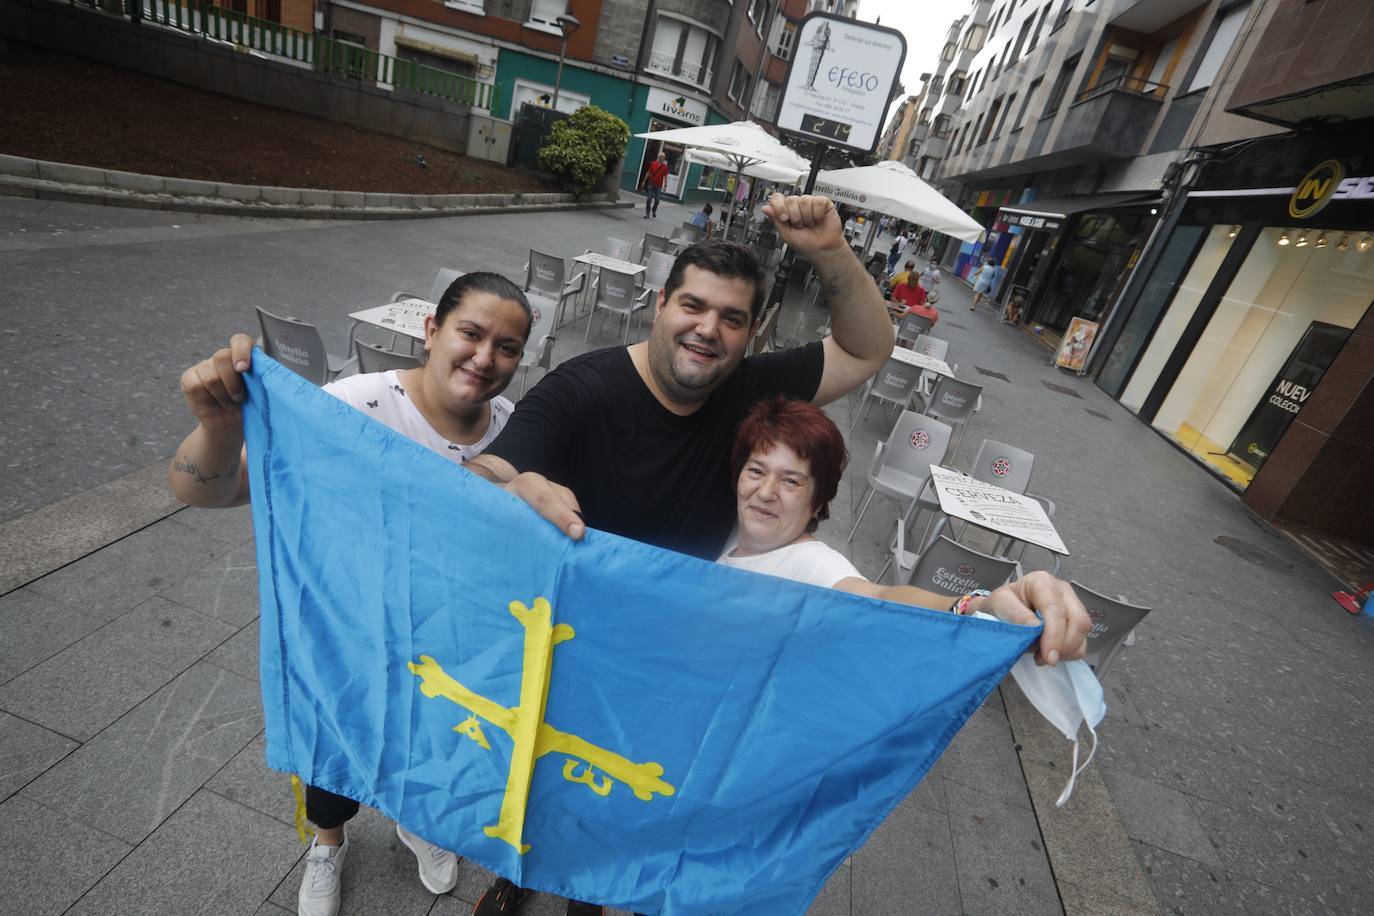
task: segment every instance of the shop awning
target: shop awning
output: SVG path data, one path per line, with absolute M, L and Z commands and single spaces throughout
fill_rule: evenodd
M 1020 225 L 1035 228 L 1057 229 L 1068 216 L 1079 213 L 1110 209 L 1125 205 L 1144 205 L 1158 200 L 1158 194 L 1151 192 L 1122 192 L 1088 195 L 1072 195 L 1055 198 L 1042 198 L 1021 204 L 1002 206 L 999 212 L 999 219 L 1013 225 Z

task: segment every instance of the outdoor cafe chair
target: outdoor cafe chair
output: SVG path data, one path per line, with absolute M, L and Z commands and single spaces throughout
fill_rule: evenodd
M 551 368 L 553 346 L 556 339 L 552 334 L 557 307 L 556 301 L 537 294 L 527 295 L 531 309 L 533 321 L 519 367 L 521 371 L 520 396 L 523 397 L 528 372 L 531 367 L 537 366 L 547 370 Z
M 674 240 L 690 244 L 703 240 L 706 236 L 706 232 L 703 228 L 688 221 L 683 223 L 675 232 L 673 238 Z
M 899 416 L 886 441 L 879 441 L 867 472 L 865 493 L 847 540 L 852 540 L 875 493 L 895 498 L 902 507 L 901 517 L 905 517 L 930 477 L 930 465 L 943 463 L 953 431 L 947 424 L 907 409 Z
M 658 292 L 664 288 L 675 261 L 673 255 L 665 251 L 659 251 L 652 254 L 648 261 L 646 270 L 643 274 L 641 280 L 641 291 L 636 295 L 637 308 L 641 306 L 652 306 L 656 301 Z
M 575 272 L 571 279 L 566 279 L 566 267 L 561 257 L 530 249 L 529 258 L 525 266 L 526 276 L 523 288 L 527 293 L 532 292 L 556 301 L 559 317 L 564 313 L 566 300 L 584 291 L 587 274 L 585 270 Z
M 908 346 L 920 336 L 928 332 L 933 326 L 932 318 L 908 312 L 902 319 L 898 326 L 896 337 L 896 344 L 902 346 Z
M 452 282 L 463 275 L 464 271 L 451 268 L 441 268 L 437 271 L 425 301 L 437 304 L 439 300 Z M 391 301 L 395 302 L 407 298 L 419 298 L 418 294 L 403 290 L 397 290 L 392 294 Z
M 672 245 L 668 238 L 651 233 L 646 232 L 641 243 L 639 263 L 649 266 L 652 255 L 656 253 L 671 253 Z
M 636 279 L 633 275 L 603 268 L 596 281 L 592 312 L 587 319 L 587 326 L 584 342 L 590 340 L 591 327 L 599 312 L 610 312 L 625 318 L 623 342 L 628 343 L 629 328 L 632 317 L 646 304 L 636 297 Z
M 930 336 L 928 331 L 916 337 L 909 347 L 913 351 L 938 360 L 947 361 L 948 353 L 948 341 Z M 919 389 L 923 397 L 928 397 L 939 373 L 924 369 L 922 376 Z M 957 365 L 951 365 L 952 370 L 957 371 Z
M 934 539 L 919 555 L 905 549 L 905 526 L 900 518 L 894 525 L 894 536 L 891 543 L 892 553 L 875 581 L 880 580 L 890 565 L 894 566 L 894 582 L 946 594 L 961 595 L 980 589 L 993 590 L 1021 575 L 1020 563 L 1009 558 L 982 553 L 943 536 Z
M 935 380 L 929 395 L 923 395 L 922 413 L 959 427 L 959 433 L 955 445 L 956 451 L 973 412 L 977 411 L 981 403 L 982 387 L 950 376 L 941 376 Z
M 850 427 L 851 431 L 858 421 L 866 416 L 874 401 L 894 404 L 904 411 L 909 405 L 913 394 L 916 390 L 922 371 L 919 367 L 910 365 L 894 358 L 889 358 L 873 377 L 866 384 L 859 397 L 859 401 L 855 405 Z
M 262 334 L 262 345 L 267 354 L 301 376 L 318 385 L 327 384 L 352 362 L 328 352 L 316 326 L 295 318 L 277 316 L 256 307 Z
M 412 355 L 397 353 L 389 348 L 360 341 L 355 341 L 359 373 L 375 373 L 394 369 L 399 370 L 415 368 L 421 364 L 419 358 Z
M 632 254 L 632 246 L 627 240 L 607 236 L 604 241 L 600 253 L 615 259 L 625 261 L 631 260 Z
M 1134 644 L 1134 630 L 1150 612 L 1151 608 L 1129 604 L 1123 596 L 1110 598 L 1073 581 L 1071 586 L 1088 611 L 1092 626 L 1088 638 L 1087 654 L 1084 659 L 1094 670 L 1100 680 L 1111 663 L 1121 654 L 1125 647 Z

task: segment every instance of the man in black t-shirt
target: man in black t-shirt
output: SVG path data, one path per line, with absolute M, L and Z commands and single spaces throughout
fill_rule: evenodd
M 882 296 L 847 244 L 834 206 L 826 197 L 774 195 L 764 211 L 793 250 L 817 267 L 833 314 L 831 337 L 807 346 L 745 358 L 746 350 L 759 321 L 766 285 L 756 260 L 745 247 L 722 241 L 706 241 L 690 247 L 678 258 L 658 298 L 648 342 L 592 352 L 561 364 L 524 397 L 498 438 L 466 467 L 510 488 L 571 536 L 580 537 L 584 524 L 714 561 L 725 543 L 736 516 L 727 456 L 743 413 L 759 398 L 778 393 L 824 405 L 843 396 L 870 378 L 892 354 L 893 333 Z
M 657 299 L 655 317 L 647 342 L 590 352 L 560 364 L 524 397 L 494 442 L 464 466 L 518 495 L 569 536 L 580 539 L 587 525 L 655 545 L 715 561 L 734 527 L 736 508 L 728 458 L 739 421 L 754 402 L 775 393 L 824 405 L 843 397 L 875 374 L 893 353 L 893 329 L 882 295 L 845 240 L 834 204 L 822 196 L 773 197 L 763 210 L 788 245 L 816 268 L 832 313 L 832 336 L 799 348 L 746 357 L 746 349 L 759 323 L 766 282 L 754 256 L 741 245 L 712 239 L 689 247 L 676 261 Z M 1068 657 L 1080 657 L 1087 627 L 1071 627 L 1055 608 L 1046 608 L 1039 657 L 1054 664 L 1062 647 Z M 500 878 L 479 900 L 473 916 L 517 913 L 528 893 Z M 602 908 L 569 900 L 568 916 L 600 913 Z

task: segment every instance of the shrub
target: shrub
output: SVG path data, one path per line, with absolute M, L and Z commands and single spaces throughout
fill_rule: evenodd
M 579 196 L 597 191 L 623 152 L 629 137 L 629 129 L 625 122 L 595 106 L 587 105 L 577 110 L 573 115 L 554 124 L 545 143 L 538 153 L 539 166 L 560 178 L 565 188 Z

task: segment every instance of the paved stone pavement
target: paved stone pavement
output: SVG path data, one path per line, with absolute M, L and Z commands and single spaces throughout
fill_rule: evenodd
M 179 509 L 167 499 L 159 468 L 188 426 L 174 383 L 181 369 L 253 320 L 251 303 L 262 302 L 320 324 L 333 350 L 343 349 L 346 312 L 403 288 L 425 289 L 438 265 L 518 272 L 530 243 L 571 255 L 606 235 L 634 238 L 651 224 L 635 212 L 478 217 L 377 226 L 243 220 L 0 199 L 0 301 L 6 398 L 0 404 L 0 541 L 67 558 L 1 583 L 0 608 L 0 913 L 291 912 L 303 849 L 289 826 L 293 801 L 284 777 L 264 770 L 256 669 L 256 575 L 248 514 Z M 968 308 L 963 285 L 946 277 L 940 330 L 964 379 L 985 384 L 984 400 L 953 463 L 961 465 L 987 435 L 1036 453 L 1032 489 L 1057 500 L 1056 522 L 1071 550 L 1063 575 L 1156 608 L 1106 679 L 1110 709 L 1098 757 L 1064 810 L 1049 804 L 1064 780 L 1068 746 L 1035 723 L 1009 687 L 976 714 L 925 781 L 822 890 L 812 914 L 1021 913 L 1318 913 L 1366 911 L 1374 876 L 1365 836 L 1374 826 L 1370 695 L 1374 630 L 1330 602 L 1331 581 L 1288 544 L 1252 520 L 1233 493 L 1087 383 L 1048 367 L 1039 343 Z M 353 825 L 345 913 L 465 913 L 487 877 L 467 868 L 457 890 L 438 899 L 422 890 L 385 817 L 366 811 Z M 882 565 L 894 508 L 879 498 L 850 544 L 845 540 L 874 446 L 893 418 L 876 409 L 851 432 L 852 467 L 822 534 L 871 575 Z M 824 312 L 790 307 L 778 336 L 814 340 Z M 560 336 L 556 360 L 583 350 L 579 323 Z M 1215 542 L 1223 534 L 1256 547 L 1244 557 Z M 675 225 L 688 211 L 665 203 L 658 226 Z M 535 913 L 561 913 L 557 900 L 540 898 Z M 849 398 L 829 409 L 847 426 Z

